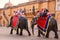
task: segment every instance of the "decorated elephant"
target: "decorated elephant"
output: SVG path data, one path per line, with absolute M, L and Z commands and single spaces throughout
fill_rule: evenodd
M 49 11 L 46 9 L 45 9 L 41 11 L 37 11 L 37 15 L 33 18 L 32 17 L 31 24 L 32 32 L 34 35 L 34 25 L 35 25 L 39 23 L 40 25 L 40 22 L 37 21 L 40 21 L 39 18 L 40 16 L 42 20 L 43 19 L 44 19 L 47 15 L 46 15 Z M 38 36 L 40 36 L 40 32 L 43 36 L 44 35 L 39 29 L 38 27 Z M 45 22 L 43 22 L 43 23 L 44 23 Z M 37 25 L 37 26 L 38 26 L 39 25 Z M 44 18 L 43 18 L 43 17 L 44 17 Z M 41 22 L 42 22 L 42 21 L 41 21 Z
M 42 12 L 42 14 L 40 13 L 41 14 L 36 17 L 37 19 L 36 24 L 37 22 L 38 32 L 38 37 L 42 36 L 39 34 L 41 34 L 47 38 L 49 37 L 49 33 L 51 30 L 54 31 L 55 35 L 55 38 L 58 38 L 57 30 L 58 32 L 57 22 L 55 18 L 54 19 L 55 15 L 56 14 L 51 14 L 47 15 L 47 13 L 50 11 L 46 10 L 45 11 L 47 12 Z M 32 31 L 35 32 L 33 31 L 34 27 L 33 27 Z
M 20 35 L 22 35 L 22 32 L 24 28 L 28 33 L 29 37 L 31 35 L 28 28 L 28 23 L 26 18 L 21 16 L 22 17 L 17 18 L 19 19 L 16 29 L 16 31 L 17 29 L 16 34 L 19 34 L 19 28 L 20 30 Z M 8 26 L 11 26 L 11 30 L 10 34 L 13 34 L 13 30 L 14 28 L 12 26 L 12 19 L 15 17 L 11 17 L 10 21 L 10 25 Z

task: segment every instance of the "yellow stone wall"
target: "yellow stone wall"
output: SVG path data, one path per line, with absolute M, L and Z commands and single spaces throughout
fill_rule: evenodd
M 48 2 L 43 2 L 40 4 L 40 8 L 47 8 L 48 10 Z
M 48 8 L 51 13 L 55 13 L 55 1 L 52 1 L 48 3 Z

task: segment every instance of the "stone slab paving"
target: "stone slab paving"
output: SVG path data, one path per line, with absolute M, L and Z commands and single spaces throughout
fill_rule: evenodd
M 60 40 L 60 31 L 59 33 L 58 31 L 59 39 L 54 39 L 54 33 L 52 32 L 50 32 L 50 36 L 49 37 L 51 38 L 46 39 L 48 38 L 38 37 L 37 36 L 37 28 L 35 28 L 35 35 L 28 36 L 28 34 L 24 29 L 23 32 L 23 36 L 17 35 L 16 36 L 16 31 L 14 29 L 13 35 L 8 34 L 10 33 L 10 28 L 4 27 L 0 27 L 0 40 Z M 29 29 L 31 33 L 31 28 L 29 28 Z

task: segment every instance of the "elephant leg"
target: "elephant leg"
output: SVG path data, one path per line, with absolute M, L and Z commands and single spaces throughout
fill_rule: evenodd
M 13 34 L 13 28 L 11 28 L 11 30 L 10 34 Z
M 40 37 L 40 30 L 38 28 L 38 37 Z
M 58 38 L 58 34 L 56 30 L 53 30 L 55 34 L 55 38 L 59 39 Z
M 22 33 L 23 29 L 20 29 L 20 34 L 22 37 Z
M 16 33 L 18 36 L 19 32 L 19 28 L 18 27 Z
M 32 34 L 34 35 L 34 25 L 32 24 L 31 26 L 32 30 Z
M 44 38 L 45 34 L 42 32 L 40 30 L 39 32 L 39 36 L 41 33 Z
M 50 29 L 47 30 L 46 38 L 49 38 L 49 35 Z
M 27 31 L 29 36 L 31 36 L 31 34 L 28 29 L 27 27 L 26 31 Z

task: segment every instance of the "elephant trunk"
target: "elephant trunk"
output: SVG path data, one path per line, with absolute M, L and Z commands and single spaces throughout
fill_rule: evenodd
M 32 34 L 34 35 L 34 25 L 31 26 L 32 30 Z

